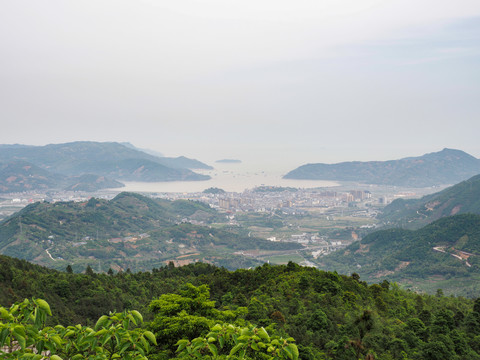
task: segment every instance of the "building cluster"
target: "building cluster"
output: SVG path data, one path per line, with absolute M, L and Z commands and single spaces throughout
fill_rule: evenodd
M 297 214 L 313 208 L 324 209 L 343 207 L 362 206 L 366 203 L 373 203 L 378 200 L 372 199 L 371 191 L 359 190 L 333 191 L 323 191 L 315 189 L 305 189 L 278 191 L 258 191 L 258 189 L 250 189 L 240 193 L 231 192 L 218 194 L 196 193 L 190 193 L 186 194 L 178 193 L 166 193 L 158 196 L 172 200 L 181 199 L 185 199 L 205 202 L 214 208 L 228 212 L 273 212 L 279 210 L 287 214 Z M 367 213 L 364 209 L 362 213 Z

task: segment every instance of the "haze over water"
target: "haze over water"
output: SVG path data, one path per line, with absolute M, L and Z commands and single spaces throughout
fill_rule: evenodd
M 255 187 L 264 185 L 303 188 L 328 187 L 339 185 L 336 182 L 319 180 L 304 180 L 282 179 L 283 175 L 294 168 L 282 169 L 277 166 L 265 166 L 249 162 L 243 163 L 210 163 L 215 168 L 212 170 L 194 170 L 199 173 L 211 176 L 211 180 L 201 181 L 181 181 L 148 183 L 144 182 L 125 182 L 125 186 L 121 191 L 146 192 L 200 192 L 208 188 L 213 187 L 220 188 L 228 192 L 242 192 L 247 189 L 251 189 Z

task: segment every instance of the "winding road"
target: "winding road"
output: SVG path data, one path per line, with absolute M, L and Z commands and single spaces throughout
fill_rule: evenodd
M 444 247 L 433 247 L 433 250 L 436 251 L 448 254 L 458 259 L 463 262 L 464 259 L 461 256 L 447 252 L 444 249 Z M 467 261 L 469 260 L 465 259 L 465 262 L 468 267 L 471 267 L 471 264 Z M 458 251 L 467 255 L 474 255 L 469 253 L 468 253 L 457 250 Z

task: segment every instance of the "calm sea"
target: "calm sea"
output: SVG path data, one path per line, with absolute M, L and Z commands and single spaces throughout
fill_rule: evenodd
M 242 192 L 247 189 L 251 189 L 255 187 L 264 185 L 271 186 L 277 186 L 303 188 L 330 187 L 339 185 L 336 182 L 319 180 L 318 181 L 304 180 L 282 179 L 282 176 L 292 169 L 284 170 L 267 170 L 262 166 L 254 166 L 242 163 L 236 164 L 214 163 L 215 170 L 201 171 L 195 170 L 195 172 L 212 176 L 210 180 L 202 181 L 188 181 L 156 182 L 152 183 L 146 182 L 125 182 L 126 187 L 122 188 L 121 191 L 144 192 L 179 192 L 183 193 L 200 192 L 211 187 L 217 187 L 229 192 Z

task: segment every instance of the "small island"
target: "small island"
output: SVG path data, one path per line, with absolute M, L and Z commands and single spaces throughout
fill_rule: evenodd
M 203 193 L 210 194 L 225 194 L 226 192 L 226 191 L 220 188 L 215 187 L 211 187 L 209 188 L 204 190 Z
M 240 163 L 243 161 L 236 159 L 220 159 L 222 160 L 217 160 L 216 163 Z

